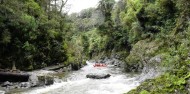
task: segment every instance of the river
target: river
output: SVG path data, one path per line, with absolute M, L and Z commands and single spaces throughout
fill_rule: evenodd
M 138 76 L 134 74 L 127 74 L 123 72 L 122 73 L 122 69 L 110 66 L 106 67 L 93 67 L 93 62 L 88 62 L 87 60 L 87 65 L 77 71 L 74 71 L 70 73 L 65 76 L 60 80 L 56 81 L 53 85 L 49 86 L 35 88 L 31 89 L 21 92 L 18 93 L 21 94 L 121 94 L 125 93 L 139 85 L 139 81 L 137 79 Z M 86 75 L 89 73 L 108 73 L 112 76 L 106 79 L 94 79 L 86 78 Z

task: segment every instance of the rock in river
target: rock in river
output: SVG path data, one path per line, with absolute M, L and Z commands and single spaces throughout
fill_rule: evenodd
M 99 79 L 105 79 L 110 77 L 112 75 L 108 74 L 88 74 L 87 73 L 86 78 Z

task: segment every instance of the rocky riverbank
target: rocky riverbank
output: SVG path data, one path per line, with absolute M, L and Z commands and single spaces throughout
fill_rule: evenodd
M 53 76 L 49 76 L 48 74 L 51 73 L 54 73 L 50 71 L 48 71 L 49 73 L 47 74 L 45 73 L 46 74 L 41 75 L 34 72 L 17 73 L 15 73 L 9 72 L 3 73 L 7 75 L 2 75 L 0 74 L 1 75 L 0 78 L 8 78 L 6 82 L 4 79 L 0 79 L 1 83 L 0 82 L 1 90 L 2 90 L 6 92 L 7 93 L 13 90 L 18 89 L 25 89 L 35 87 L 43 86 L 48 85 L 52 85 L 54 82 L 54 78 Z
M 15 72 L 10 71 L 6 72 L 7 74 L 7 75 L 10 79 L 5 81 L 0 79 L 0 90 L 2 90 L 6 92 L 6 93 L 23 90 L 27 89 L 27 90 L 31 88 L 38 87 L 46 86 L 54 84 L 55 80 L 56 82 L 58 78 L 59 79 L 63 78 L 64 74 L 68 72 L 77 70 L 84 66 L 85 65 L 81 65 L 77 64 L 77 65 L 72 64 L 68 66 L 67 67 L 63 65 L 59 65 L 51 66 L 38 70 L 36 70 L 28 72 L 19 71 Z M 102 59 L 93 61 L 94 62 L 105 63 L 110 67 L 122 67 L 124 63 L 116 58 L 106 58 Z M 11 77 L 12 76 L 10 75 L 15 76 L 11 78 L 17 78 L 19 80 L 13 81 L 11 80 L 14 80 L 9 77 Z M 21 77 L 19 76 L 22 75 L 22 77 L 25 77 L 25 79 L 23 80 L 17 77 Z M 6 71 L 2 72 L 5 73 L 5 72 Z
M 46 86 L 51 85 L 55 82 L 56 79 L 63 78 L 58 76 L 60 76 L 60 73 L 62 77 L 66 72 L 72 71 L 77 69 L 76 68 L 80 69 L 83 65 L 71 65 L 67 66 L 61 65 L 54 65 L 56 66 L 51 66 L 38 70 L 36 70 L 28 72 L 21 71 L 1 70 L 0 73 L 0 90 L 3 92 L 8 93 L 12 91 L 26 89 L 36 87 Z

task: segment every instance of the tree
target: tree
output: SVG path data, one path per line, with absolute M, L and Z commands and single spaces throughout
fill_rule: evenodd
M 117 26 L 121 24 L 120 13 L 125 10 L 126 4 L 124 1 L 125 0 L 119 0 L 116 4 L 113 10 L 112 14 L 112 18 L 114 22 L 115 25 Z
M 105 17 L 105 21 L 107 21 L 111 19 L 111 12 L 114 6 L 115 2 L 114 0 L 103 0 L 99 1 L 98 9 L 102 12 Z
M 65 6 L 68 1 L 68 0 L 63 1 L 65 0 L 61 0 L 61 4 L 59 13 L 62 14 L 64 6 Z
M 111 13 L 114 6 L 115 2 L 114 0 L 102 0 L 98 2 L 100 3 L 99 4 L 97 9 L 101 11 L 104 16 L 105 19 L 103 24 L 99 26 L 100 33 L 101 31 L 102 33 L 103 34 L 109 34 L 107 35 L 112 36 L 113 26 L 113 22 L 111 18 Z
M 1 0 L 0 3 L 0 48 L 2 48 L 2 50 L 0 50 L 0 68 L 10 68 L 24 70 L 31 70 L 44 67 L 49 65 L 53 65 L 58 63 L 62 63 L 67 60 L 66 51 L 64 50 L 67 50 L 63 47 L 64 41 L 64 37 L 65 37 L 64 33 L 67 29 L 65 25 L 66 23 L 64 18 L 62 14 L 60 14 L 60 9 L 58 3 L 58 1 L 54 2 L 52 2 L 56 0 L 12 0 L 14 1 Z M 66 2 L 65 1 L 63 5 L 62 3 L 62 8 L 63 8 Z

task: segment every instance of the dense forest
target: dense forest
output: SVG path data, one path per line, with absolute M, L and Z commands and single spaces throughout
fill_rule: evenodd
M 126 72 L 142 72 L 145 66 L 151 67 L 162 72 L 162 74 L 156 78 L 147 80 L 138 87 L 127 94 L 188 94 L 190 86 L 190 0 L 120 0 L 116 2 L 113 0 L 100 0 L 96 8 L 85 9 L 78 13 L 66 14 L 63 9 L 66 2 L 65 0 L 0 0 L 0 69 L 7 69 L 32 70 L 58 64 L 63 64 L 66 66 L 70 64 L 75 64 L 79 65 L 84 63 L 87 59 L 101 59 L 107 57 L 111 57 L 113 54 L 118 56 L 120 60 L 124 61 L 125 65 L 124 67 Z
M 70 57 L 66 41 L 66 34 L 69 30 L 69 25 L 66 23 L 65 18 L 66 14 L 62 13 L 62 8 L 66 2 L 62 1 L 61 5 L 52 4 L 53 0 L 11 0 L 13 1 L 5 0 L 1 0 L 0 7 L 0 20 L 1 26 L 0 24 L 1 34 L 0 32 L 1 40 L 0 45 L 1 49 L 0 54 L 0 64 L 1 68 L 12 68 L 12 66 L 17 68 L 21 70 L 31 70 L 40 68 L 59 63 L 61 63 L 68 64 L 65 62 L 70 62 L 66 60 Z

